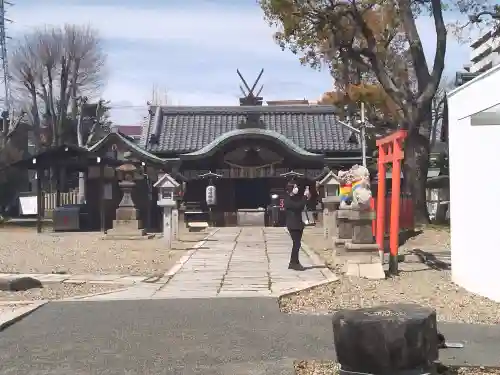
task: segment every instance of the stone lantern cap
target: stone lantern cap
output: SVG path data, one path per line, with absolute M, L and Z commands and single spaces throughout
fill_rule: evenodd
M 337 175 L 331 171 L 320 181 L 319 180 L 319 185 L 339 185 L 341 184 L 339 180 Z
M 159 188 L 176 188 L 180 186 L 180 184 L 171 176 L 167 173 L 164 174 L 164 175 L 160 177 L 156 183 L 155 182 L 154 187 Z

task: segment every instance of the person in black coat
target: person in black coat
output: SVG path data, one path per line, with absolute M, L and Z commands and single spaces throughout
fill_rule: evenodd
M 304 223 L 302 219 L 302 213 L 310 196 L 309 190 L 306 188 L 303 195 L 299 193 L 299 189 L 296 183 L 292 182 L 288 182 L 286 190 L 287 194 L 285 197 L 284 206 L 286 214 L 286 225 L 293 243 L 292 248 L 290 262 L 288 268 L 299 271 L 303 271 L 305 268 L 300 263 L 299 258 L 299 254 L 304 227 Z

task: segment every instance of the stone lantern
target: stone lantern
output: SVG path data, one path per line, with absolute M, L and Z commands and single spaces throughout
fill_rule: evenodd
M 116 220 L 138 220 L 138 211 L 136 208 L 132 198 L 132 191 L 136 185 L 134 178 L 137 168 L 132 164 L 124 164 L 116 168 L 118 175 L 121 181 L 118 184 L 123 194 L 122 199 L 116 211 Z
M 163 237 L 166 242 L 167 248 L 171 248 L 172 241 L 178 239 L 179 223 L 179 218 L 176 197 L 176 193 L 180 186 L 180 185 L 173 177 L 166 173 L 153 185 L 158 189 L 158 196 L 157 205 L 163 208 Z
M 337 237 L 337 211 L 339 207 L 340 201 L 339 193 L 340 183 L 337 176 L 331 171 L 319 182 L 319 186 L 324 186 L 325 196 L 322 200 L 324 206 L 323 215 L 323 219 L 324 237 L 325 239 Z
M 116 210 L 116 217 L 113 221 L 113 228 L 107 231 L 105 239 L 125 239 L 148 238 L 153 236 L 146 237 L 146 232 L 139 219 L 139 212 L 134 203 L 132 197 L 132 192 L 136 185 L 134 180 L 137 173 L 137 169 L 135 165 L 127 163 L 116 168 L 117 176 L 121 180 L 118 184 L 122 192 L 122 198 Z

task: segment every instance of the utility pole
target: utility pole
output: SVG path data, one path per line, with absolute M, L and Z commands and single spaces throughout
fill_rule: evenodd
M 2 64 L 4 87 L 4 110 L 10 114 L 11 106 L 10 73 L 9 75 L 8 59 L 6 42 L 8 38 L 6 34 L 6 22 L 13 22 L 6 18 L 6 14 L 5 5 L 12 5 L 9 1 L 0 0 L 0 59 L 2 60 Z
M 361 104 L 361 117 L 360 126 L 361 127 L 357 128 L 347 123 L 340 120 L 335 120 L 340 124 L 345 127 L 349 129 L 360 136 L 360 139 L 362 151 L 362 164 L 365 168 L 367 166 L 366 143 L 366 132 L 365 111 L 365 107 L 363 101 Z

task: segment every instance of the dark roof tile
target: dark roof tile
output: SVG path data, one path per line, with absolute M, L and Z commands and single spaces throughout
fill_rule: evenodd
M 148 151 L 155 153 L 184 153 L 196 151 L 205 146 L 226 132 L 237 129 L 239 124 L 245 120 L 248 113 L 259 112 L 261 121 L 265 124 L 265 128 L 284 135 L 298 146 L 310 152 L 319 153 L 342 151 L 360 151 L 360 146 L 349 141 L 351 132 L 336 121 L 335 107 L 326 106 L 313 106 L 297 105 L 295 106 L 273 106 L 251 107 L 240 106 L 224 107 L 162 107 L 162 123 L 157 144 L 149 142 L 155 128 L 154 112 L 156 108 L 151 108 L 152 118 L 143 128 L 140 145 Z

